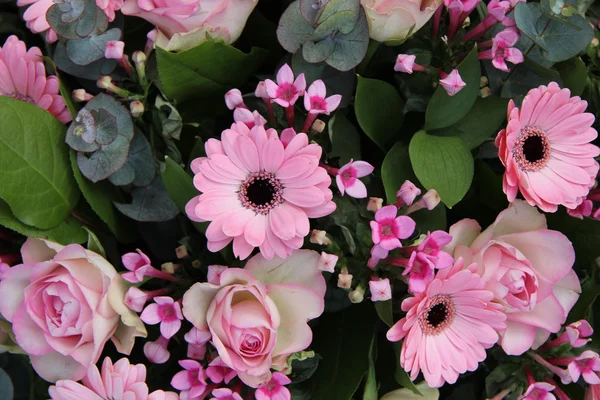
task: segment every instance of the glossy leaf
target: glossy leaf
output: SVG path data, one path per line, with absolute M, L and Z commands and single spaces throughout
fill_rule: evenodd
M 435 189 L 444 203 L 450 208 L 460 201 L 469 189 L 473 178 L 474 168 L 472 155 L 465 145 L 463 140 L 457 137 L 444 137 L 428 135 L 424 130 L 415 134 L 410 143 L 409 150 L 410 160 L 416 176 L 426 189 Z
M 404 102 L 394 87 L 386 82 L 379 80 L 359 77 L 355 101 L 355 111 L 358 122 L 363 131 L 383 150 L 387 149 L 394 141 L 397 135 L 400 131 L 403 119 L 402 110 L 404 106 Z
M 444 88 L 440 84 L 437 88 L 428 105 L 426 113 L 425 129 L 428 131 L 443 128 L 451 125 L 459 121 L 469 112 L 476 100 L 479 92 L 481 72 L 480 64 L 476 46 L 468 55 L 457 67 L 461 77 L 466 85 L 461 91 L 453 96 L 449 96 Z
M 580 96 L 582 95 L 587 84 L 588 72 L 586 65 L 579 57 L 577 57 L 558 64 L 557 63 L 556 67 L 563 81 L 563 86 L 570 89 L 572 96 Z
M 65 220 L 77 202 L 80 194 L 72 174 L 69 162 L 68 148 L 63 142 L 66 128 L 56 118 L 46 111 L 34 105 L 4 96 L 0 96 L 0 168 L 0 197 L 9 204 L 13 214 L 23 223 L 43 230 L 58 226 Z
M 352 159 L 360 159 L 361 157 L 360 137 L 354 125 L 341 113 L 337 113 L 334 117 L 329 120 L 328 125 L 329 138 L 332 144 L 332 149 L 327 156 L 330 158 L 334 158 L 339 157 L 339 161 L 340 165 L 344 165 Z

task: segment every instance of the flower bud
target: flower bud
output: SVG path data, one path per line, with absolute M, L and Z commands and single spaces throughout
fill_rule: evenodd
M 369 282 L 370 291 L 371 295 L 371 299 L 373 302 L 378 301 L 386 301 L 391 299 L 391 288 L 389 278 L 383 279 L 374 279 Z
M 328 272 L 332 273 L 335 271 L 335 267 L 339 258 L 338 256 L 334 254 L 329 254 L 321 251 L 321 255 L 318 261 L 318 268 L 319 270 Z
M 600 41 L 595 37 L 591 39 L 590 45 L 593 47 L 597 47 L 599 45 Z
M 185 245 L 184 245 L 177 247 L 175 250 L 176 253 L 176 257 L 179 259 L 184 259 L 188 257 L 189 256 L 187 248 Z
M 106 43 L 105 50 L 105 58 L 110 59 L 120 60 L 123 56 L 124 46 L 124 42 L 120 41 L 109 41 Z
M 416 197 L 421 194 L 421 190 L 409 180 L 405 180 L 401 187 L 396 194 L 398 198 L 396 204 L 397 207 L 401 207 L 403 205 L 408 205 L 408 206 L 412 205 Z
M 311 126 L 311 130 L 316 132 L 317 133 L 322 133 L 325 128 L 325 122 L 319 119 L 316 119 Z
M 137 100 L 136 101 L 132 101 L 130 104 L 130 109 L 131 115 L 135 118 L 139 117 L 143 114 L 145 109 L 143 103 Z
M 259 82 L 255 91 L 255 96 L 264 100 L 270 100 L 270 98 L 268 94 L 266 89 L 266 85 L 264 81 L 260 81 L 262 82 Z
M 229 90 L 225 95 L 225 101 L 226 105 L 230 110 L 234 110 L 239 107 L 245 108 L 245 107 L 242 95 L 239 89 L 234 88 L 234 89 Z
M 137 312 L 142 312 L 145 304 L 148 300 L 148 294 L 135 286 L 131 286 L 126 293 L 124 299 L 124 304 L 130 309 Z
M 327 237 L 327 232 L 322 230 L 313 230 L 311 233 L 310 242 L 314 244 L 325 245 L 331 244 L 331 240 Z
M 180 267 L 180 265 L 172 263 L 173 262 L 168 262 L 161 265 L 161 271 L 165 273 L 170 275 L 174 275 L 175 271 L 177 271 Z
M 345 289 L 349 289 L 351 288 L 353 275 L 348 273 L 348 271 L 346 267 L 342 267 L 342 272 L 338 275 L 338 279 L 337 286 L 340 288 Z
M 439 195 L 435 189 L 430 189 L 423 195 L 422 200 L 424 202 L 425 206 L 428 210 L 432 210 L 439 204 L 441 199 L 440 199 Z
M 485 98 L 490 96 L 492 94 L 490 88 L 488 87 L 483 87 L 485 88 L 481 88 L 479 92 L 481 98 Z
M 132 55 L 132 60 L 136 66 L 140 65 L 144 65 L 147 60 L 147 58 L 146 54 L 142 51 L 136 50 Z
M 111 90 L 115 87 L 113 83 L 112 78 L 109 76 L 102 76 L 98 78 L 97 82 L 97 86 L 101 89 Z
M 201 267 L 201 262 L 199 260 L 195 260 L 193 261 L 192 262 L 192 267 L 197 269 Z
M 480 81 L 480 88 L 482 88 L 488 85 L 489 81 L 487 77 L 485 76 L 481 76 Z
M 382 208 L 383 204 L 383 198 L 371 197 L 368 202 L 367 206 L 367 210 L 370 211 L 375 212 Z
M 208 283 L 216 285 L 220 285 L 220 277 L 223 271 L 227 270 L 228 268 L 227 266 L 217 265 L 212 265 L 208 267 L 207 279 Z
M 360 303 L 364 300 L 364 296 L 365 290 L 362 286 L 363 285 L 359 285 L 355 290 L 351 291 L 348 295 L 349 298 L 352 303 Z
M 77 89 L 72 92 L 72 97 L 75 102 L 85 102 L 90 100 L 94 97 L 92 95 L 88 93 L 83 89 Z
M 170 358 L 170 354 L 167 348 L 168 346 L 169 340 L 161 336 L 155 341 L 150 341 L 145 344 L 143 348 L 144 353 L 148 360 L 152 363 L 158 364 L 162 364 L 166 362 Z

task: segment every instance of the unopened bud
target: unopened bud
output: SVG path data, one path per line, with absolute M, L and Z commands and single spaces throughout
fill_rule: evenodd
M 596 57 L 599 58 L 600 58 L 600 50 L 596 52 Z
M 390 282 L 388 278 L 382 279 L 377 278 L 373 279 L 369 282 L 370 291 L 371 295 L 371 299 L 373 302 L 378 301 L 386 301 L 391 299 L 391 289 Z
M 239 89 L 234 88 L 234 89 L 229 90 L 225 95 L 225 101 L 226 105 L 230 110 L 234 110 L 239 107 L 246 108 L 246 107 L 243 100 L 242 94 Z
M 116 88 L 110 76 L 102 76 L 98 78 L 97 82 L 97 86 L 101 89 L 111 90 L 114 88 Z
M 325 128 L 325 122 L 319 119 L 316 119 L 313 123 L 311 127 L 311 130 L 316 132 L 317 133 L 322 133 Z
M 464 28 L 466 28 L 470 26 L 470 17 L 467 17 L 464 22 L 462 26 Z
M 481 88 L 479 92 L 481 97 L 481 98 L 485 98 L 490 96 L 491 95 L 491 91 L 489 87 L 483 87 L 485 88 Z
M 94 97 L 92 95 L 88 93 L 83 89 L 77 89 L 72 92 L 72 97 L 75 102 L 85 102 L 90 100 Z
M 120 60 L 123 56 L 124 48 L 124 42 L 120 41 L 109 41 L 106 43 L 105 50 L 105 58 L 110 59 Z
M 144 85 L 147 83 L 146 79 L 145 66 L 147 59 L 146 54 L 142 51 L 137 50 L 132 54 L 132 58 L 138 78 L 141 84 Z
M 337 285 L 340 288 L 345 289 L 349 289 L 351 288 L 353 275 L 348 273 L 347 267 L 343 267 L 341 272 L 338 276 L 338 280 Z
M 488 85 L 489 81 L 487 77 L 485 76 L 481 76 L 480 81 L 480 88 L 482 88 Z
M 217 265 L 212 265 L 208 267 L 207 279 L 208 283 L 216 285 L 220 285 L 220 277 L 223 272 L 229 268 L 227 266 Z
M 417 196 L 421 195 L 421 190 L 413 183 L 409 180 L 405 180 L 405 181 L 395 195 L 397 196 L 396 206 L 400 207 L 404 205 L 408 205 L 408 206 L 412 205 Z
M 600 43 L 600 41 L 595 37 L 591 40 L 590 45 L 593 47 L 597 47 Z
M 311 233 L 310 242 L 314 244 L 325 245 L 331 244 L 331 240 L 327 237 L 327 232 L 322 230 L 313 230 Z
M 143 114 L 145 109 L 143 103 L 137 100 L 136 101 L 132 101 L 130 104 L 130 109 L 131 115 L 135 118 L 139 117 Z
M 321 251 L 321 255 L 318 261 L 318 268 L 319 270 L 328 272 L 333 273 L 334 271 L 339 258 L 338 256 L 334 254 L 329 254 Z
M 364 296 L 365 290 L 362 286 L 363 285 L 359 285 L 355 290 L 351 291 L 348 295 L 349 298 L 352 303 L 360 303 L 364 300 Z
M 147 61 L 147 57 L 145 53 L 142 51 L 136 50 L 132 55 L 132 60 L 136 66 L 139 65 L 143 65 Z
M 367 206 L 367 210 L 369 211 L 376 212 L 383 207 L 383 198 L 371 197 L 368 202 Z
M 597 257 L 595 261 L 596 261 L 597 268 L 598 266 L 600 269 L 600 257 Z
M 192 262 L 192 267 L 198 269 L 201 267 L 201 262 L 199 260 L 195 260 L 193 261 Z
M 175 249 L 176 253 L 176 257 L 179 259 L 184 259 L 188 257 L 189 255 L 188 251 L 186 246 L 182 245 L 183 246 L 180 246 Z
M 425 204 L 425 206 L 428 210 L 432 210 L 439 204 L 441 200 L 439 195 L 435 189 L 431 189 L 424 194 L 426 195 L 423 195 L 422 200 Z
M 178 270 L 180 266 L 171 262 L 169 262 L 162 264 L 161 267 L 162 272 L 172 275 Z

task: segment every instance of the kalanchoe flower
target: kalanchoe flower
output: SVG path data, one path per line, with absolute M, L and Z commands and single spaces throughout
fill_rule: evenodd
M 408 205 L 408 206 L 412 205 L 417 196 L 421 195 L 421 190 L 417 187 L 409 180 L 405 180 L 398 192 L 396 194 L 397 197 L 396 206 L 400 207 L 404 205 Z
M 164 289 L 160 289 L 153 291 L 145 292 L 135 286 L 131 286 L 127 291 L 124 298 L 124 304 L 129 308 L 134 311 L 138 312 L 142 312 L 145 304 L 156 296 L 159 296 L 168 292 L 168 290 Z
M 426 67 L 415 63 L 416 57 L 415 55 L 403 54 L 398 54 L 394 67 L 394 71 L 406 73 L 411 74 L 415 71 L 422 71 L 420 72 L 426 71 Z
M 386 251 L 393 250 L 402 247 L 399 239 L 405 239 L 409 237 L 413 234 L 415 227 L 415 222 L 410 217 L 404 216 L 397 216 L 398 209 L 392 205 L 381 208 L 375 215 L 375 221 L 370 222 L 373 243 L 377 246 Z
M 600 155 L 600 148 L 590 143 L 597 138 L 597 132 L 592 126 L 595 115 L 585 112 L 588 103 L 576 96 L 571 98 L 569 89 L 560 89 L 557 83 L 551 81 L 549 85 L 530 90 L 524 98 L 520 109 L 510 100 L 508 108 L 508 126 L 499 132 L 495 142 L 499 150 L 499 156 L 506 169 L 503 180 L 503 189 L 510 202 L 514 201 L 519 190 L 528 203 L 547 212 L 555 212 L 560 204 L 572 210 L 581 204 L 594 184 L 599 168 L 598 162 L 593 158 Z
M 183 320 L 183 316 L 179 302 L 175 302 L 171 297 L 164 296 L 154 297 L 154 303 L 147 306 L 142 313 L 140 317 L 146 324 L 151 325 L 160 324 L 160 329 L 161 335 L 168 339 L 169 339 L 177 333 L 181 327 L 181 321 Z
M 109 400 L 136 399 L 134 400 L 175 400 L 179 399 L 176 393 L 159 390 L 149 393 L 146 381 L 146 367 L 142 364 L 132 365 L 127 358 L 122 358 L 113 365 L 111 358 L 105 357 L 100 372 L 95 365 L 90 366 L 86 375 L 82 380 L 82 384 L 69 380 L 58 380 L 55 386 L 49 387 L 49 394 L 52 400 L 94 400 L 98 399 Z
M 272 100 L 274 102 L 284 107 L 293 106 L 299 97 L 305 94 L 306 84 L 304 73 L 301 73 L 294 81 L 294 73 L 288 64 L 284 64 L 278 71 L 276 79 L 277 83 L 269 79 L 265 80 L 265 85 L 267 93 Z
M 291 394 L 289 390 L 284 386 L 291 383 L 291 380 L 284 374 L 280 372 L 274 372 L 272 376 L 270 381 L 264 385 L 256 389 L 255 396 L 255 400 L 291 400 Z
M 214 389 L 211 393 L 214 397 L 215 399 L 224 400 L 243 400 L 243 399 L 239 393 L 235 392 L 228 388 L 220 388 L 218 389 Z
M 445 78 L 439 80 L 440 85 L 444 88 L 449 96 L 453 96 L 459 92 L 465 87 L 466 87 L 466 83 L 462 79 L 457 69 L 453 69 Z
M 72 120 L 64 100 L 60 95 L 58 79 L 54 76 L 47 76 L 42 58 L 42 54 L 39 48 L 33 47 L 27 50 L 25 43 L 12 34 L 0 49 L 0 96 L 6 96 L 35 105 L 47 111 L 64 124 Z
M 514 46 L 519 39 L 519 33 L 517 28 L 511 27 L 505 29 L 497 34 L 494 38 L 489 41 L 484 42 L 479 45 L 481 49 L 491 47 L 491 49 L 479 52 L 479 60 L 492 60 L 492 64 L 498 69 L 506 72 L 510 71 L 506 63 L 506 61 L 516 64 L 522 63 L 524 59 L 522 52 Z
M 487 5 L 487 13 L 483 20 L 474 28 L 468 32 L 463 38 L 462 41 L 477 40 L 480 38 L 498 22 L 502 22 L 505 18 L 506 13 L 512 8 L 510 2 L 503 0 L 491 0 Z
M 371 197 L 368 202 L 367 205 L 367 210 L 369 211 L 376 212 L 383 207 L 383 198 Z
M 123 56 L 124 49 L 125 43 L 121 41 L 113 41 L 115 40 L 106 42 L 105 51 L 105 58 L 109 59 L 120 60 Z
M 217 285 L 220 284 L 220 274 L 228 268 L 227 266 L 217 265 L 212 265 L 208 267 L 207 280 L 209 283 Z
M 234 110 L 239 107 L 240 108 L 247 109 L 243 99 L 242 94 L 239 89 L 234 88 L 228 91 L 225 95 L 225 101 L 226 105 L 230 110 Z
M 593 329 L 587 320 L 580 320 L 570 324 L 565 327 L 565 331 L 556 339 L 546 344 L 543 348 L 551 348 L 562 344 L 568 342 L 574 347 L 577 348 L 584 346 L 591 340 L 590 338 L 593 334 Z
M 275 119 L 274 112 L 270 96 L 267 92 L 266 85 L 264 81 L 258 82 L 255 92 L 255 96 L 262 99 L 266 106 L 268 113 L 269 120 L 274 123 Z
M 560 368 L 560 367 L 540 356 L 539 354 L 531 352 L 530 355 L 536 362 L 545 367 L 554 374 L 560 378 L 562 383 L 566 385 L 572 383 L 572 378 L 568 370 Z
M 550 363 L 555 365 L 566 366 L 572 382 L 577 382 L 581 376 L 582 376 L 586 383 L 591 384 L 600 384 L 600 378 L 597 373 L 600 372 L 600 356 L 595 351 L 587 350 L 580 355 L 576 357 L 557 358 L 546 360 Z
M 177 363 L 185 370 L 175 374 L 171 381 L 171 385 L 175 388 L 186 393 L 188 399 L 192 399 L 200 396 L 204 394 L 207 388 L 206 377 L 207 379 L 206 373 L 198 361 L 192 360 L 181 360 Z
M 367 198 L 367 190 L 365 184 L 358 179 L 359 178 L 367 176 L 374 171 L 374 167 L 368 163 L 363 161 L 357 161 L 349 160 L 351 161 L 338 170 L 336 176 L 336 182 L 339 190 L 342 195 L 346 193 L 350 196 L 356 198 Z
M 309 218 L 318 218 L 329 214 L 335 210 L 335 204 L 332 200 L 333 195 L 329 187 L 331 180 L 326 171 L 318 165 L 322 150 L 317 144 L 309 144 L 307 135 L 299 132 L 285 148 L 274 130 L 265 131 L 264 127 L 256 126 L 250 130 L 243 124 L 237 123 L 222 133 L 221 141 L 209 139 L 205 146 L 207 157 L 192 160 L 191 168 L 195 174 L 194 185 L 203 193 L 188 202 L 185 213 L 194 221 L 212 221 L 206 232 L 209 251 L 219 251 L 233 241 L 233 253 L 241 259 L 246 259 L 257 246 L 266 258 L 270 259 L 277 255 L 284 258 L 303 245 L 303 240 L 310 232 Z
M 222 382 L 225 384 L 229 384 L 229 382 L 237 376 L 237 372 L 224 363 L 220 356 L 218 356 L 210 363 L 206 371 L 207 375 L 213 383 L 218 384 Z
M 309 87 L 304 97 L 304 105 L 308 114 L 302 130 L 307 133 L 316 118 L 320 114 L 324 114 L 328 115 L 337 109 L 341 101 L 342 96 L 338 94 L 333 95 L 329 97 L 326 97 L 326 87 L 322 80 L 319 79 L 314 81 Z
M 322 251 L 318 262 L 318 267 L 320 270 L 333 273 L 339 257 L 338 256 L 334 254 L 330 254 L 323 252 Z
M 150 260 L 140 249 L 136 249 L 137 253 L 127 253 L 122 256 L 122 264 L 130 271 L 121 275 L 126 280 L 132 283 L 137 283 L 142 282 L 145 276 L 172 281 L 176 279 L 171 275 L 167 274 L 152 267 Z
M 387 339 L 394 342 L 404 339 L 400 357 L 400 364 L 410 375 L 411 380 L 415 380 L 421 371 L 430 387 L 440 387 L 446 382 L 455 383 L 460 373 L 477 370 L 478 363 L 486 358 L 485 349 L 492 347 L 497 341 L 499 337 L 497 332 L 505 328 L 506 315 L 502 311 L 502 306 L 493 302 L 494 293 L 485 289 L 485 280 L 472 271 L 477 271 L 476 263 L 465 269 L 463 259 L 459 258 L 453 267 L 440 270 L 433 281 L 429 284 L 427 290 L 403 301 L 402 310 L 407 312 L 406 316 L 395 324 L 387 333 Z M 443 353 L 436 349 L 444 349 Z
M 369 286 L 371 295 L 371 299 L 373 302 L 378 301 L 386 301 L 391 299 L 391 288 L 389 278 L 383 279 L 373 279 L 369 281 Z

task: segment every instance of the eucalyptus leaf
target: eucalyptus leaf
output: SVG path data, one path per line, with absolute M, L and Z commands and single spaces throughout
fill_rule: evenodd
M 161 122 L 163 130 L 162 133 L 165 137 L 169 137 L 175 139 L 180 139 L 181 133 L 183 126 L 182 118 L 178 111 L 172 104 L 168 102 L 160 96 L 156 96 L 155 105 L 157 109 L 161 111 Z
M 280 18 L 277 30 L 277 37 L 282 47 L 290 53 L 295 53 L 303 44 L 309 40 L 315 31 L 315 27 L 305 19 L 301 11 L 300 0 L 296 0 L 289 5 Z
M 179 210 L 175 204 L 170 198 L 161 177 L 158 174 L 150 185 L 143 187 L 136 187 L 131 191 L 132 202 L 128 204 L 120 203 L 114 203 L 118 210 L 125 215 L 137 221 L 144 222 L 152 222 L 167 221 L 173 219 L 179 214 Z
M 14 390 L 12 382 L 9 375 L 3 370 L 5 369 L 0 369 L 0 400 L 13 400 L 13 396 Z
M 397 135 L 400 131 L 403 119 L 402 111 L 404 106 L 404 102 L 394 87 L 388 83 L 380 80 L 359 77 L 355 101 L 355 111 L 358 122 L 363 131 L 383 150 L 387 149 L 395 140 Z
M 115 41 L 121 39 L 121 31 L 117 28 L 113 28 L 98 35 L 92 35 L 86 38 L 78 40 L 69 40 L 66 44 L 66 53 L 71 61 L 78 65 L 85 66 L 104 58 L 106 45 L 110 41 Z
M 95 80 L 104 75 L 110 75 L 114 70 L 117 64 L 116 60 L 108 59 L 104 58 L 85 66 L 78 65 L 72 62 L 67 55 L 65 45 L 59 42 L 58 41 L 54 52 L 53 59 L 59 69 L 64 72 L 79 78 Z
M 130 146 L 128 158 L 124 166 L 114 174 L 109 177 L 110 182 L 116 185 L 121 186 L 131 184 L 140 187 L 146 186 L 153 182 L 156 172 L 156 168 L 151 147 L 147 139 L 141 130 L 136 128 L 135 134 Z
M 60 37 L 71 40 L 76 40 L 88 37 L 93 34 L 99 34 L 105 31 L 108 24 L 108 20 L 105 13 L 97 6 L 95 0 L 67 0 L 63 1 L 58 1 L 49 8 L 46 13 L 46 19 L 49 25 Z
M 50 113 L 32 104 L 5 96 L 0 96 L 0 170 L 0 198 L 7 202 L 16 218 L 28 225 L 43 229 L 53 228 L 62 223 L 68 216 L 77 203 L 80 194 L 70 168 L 68 150 L 64 143 L 65 127 Z
M 411 140 L 409 148 L 410 160 L 417 178 L 426 189 L 435 189 L 444 203 L 450 208 L 462 199 L 470 187 L 474 172 L 474 163 L 470 152 L 465 145 L 463 140 L 458 137 L 444 137 L 428 135 L 424 130 L 415 134 Z
M 305 60 L 311 63 L 318 63 L 324 61 L 330 57 L 334 51 L 336 44 L 336 42 L 332 39 L 328 37 L 315 43 L 310 41 L 305 42 L 302 47 L 302 54 Z
M 426 113 L 425 129 L 428 131 L 443 128 L 451 125 L 457 122 L 461 119 L 469 112 L 476 100 L 479 92 L 481 72 L 480 63 L 478 57 L 477 47 L 475 46 L 466 58 L 457 67 L 461 77 L 466 84 L 462 90 L 453 96 L 449 96 L 444 88 L 440 84 L 437 88 L 428 105 Z
M 329 0 L 324 6 L 317 20 L 318 30 L 321 26 L 326 25 L 334 27 L 343 34 L 351 33 L 358 21 L 361 6 L 359 0 Z
M 335 41 L 335 46 L 333 52 L 325 61 L 330 66 L 341 71 L 347 71 L 357 66 L 362 61 L 366 54 L 369 42 L 369 31 L 368 22 L 364 11 L 361 7 L 358 20 L 353 30 L 346 34 L 337 34 L 331 38 Z
M 305 20 L 310 24 L 316 24 L 317 19 L 319 12 L 323 5 L 323 3 L 327 4 L 327 0 L 299 0 L 299 4 L 301 13 Z

